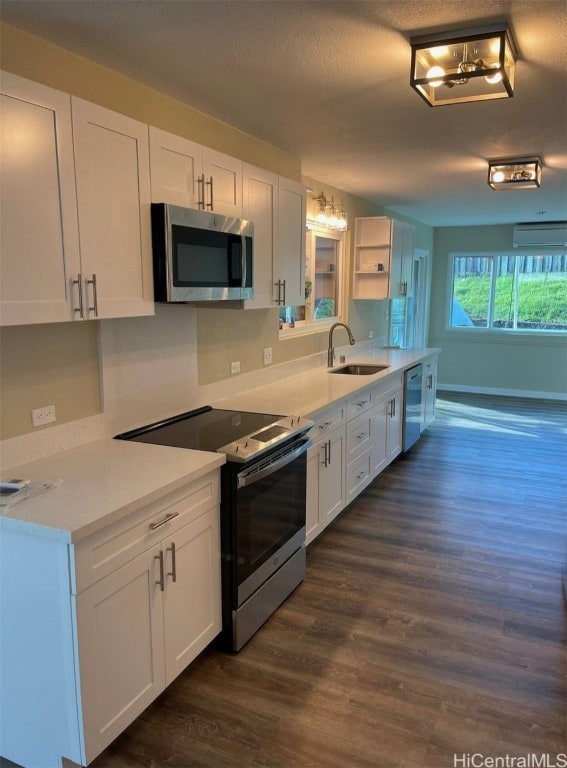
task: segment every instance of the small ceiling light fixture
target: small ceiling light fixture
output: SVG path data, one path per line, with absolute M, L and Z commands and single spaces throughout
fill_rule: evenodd
M 342 231 L 347 230 L 348 220 L 347 214 L 342 205 L 334 202 L 333 196 L 328 200 L 322 191 L 317 197 L 311 198 L 318 203 L 319 209 L 315 217 L 315 221 L 325 226 Z
M 541 158 L 537 157 L 524 157 L 489 161 L 488 176 L 488 183 L 491 188 L 495 190 L 512 189 L 535 189 L 540 187 L 541 183 L 542 163 Z
M 424 35 L 410 38 L 412 52 L 410 84 L 430 106 L 435 106 L 512 97 L 514 93 L 514 79 L 517 48 L 506 23 L 487 26 L 469 28 L 431 35 Z

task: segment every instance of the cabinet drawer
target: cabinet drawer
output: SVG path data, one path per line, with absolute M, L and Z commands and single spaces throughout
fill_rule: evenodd
M 358 416 L 371 408 L 372 404 L 370 390 L 364 390 L 351 397 L 347 402 L 346 408 L 348 421 Z
M 369 449 L 347 467 L 346 476 L 346 503 L 349 504 L 370 482 L 373 476 L 372 471 L 372 450 Z
M 387 380 L 374 387 L 371 391 L 372 404 L 375 404 L 387 396 L 403 387 L 403 374 L 398 374 L 388 377 Z
M 75 568 L 73 592 L 77 594 L 155 544 L 165 536 L 173 533 L 219 503 L 219 472 L 216 470 L 151 504 L 104 528 L 83 540 L 78 542 L 75 548 Z
M 370 410 L 348 423 L 346 438 L 346 461 L 347 465 L 363 452 L 371 447 L 372 443 L 372 416 Z
M 314 426 L 309 432 L 309 437 L 315 441 L 332 432 L 337 428 L 341 426 L 345 423 L 345 406 L 342 404 L 325 412 L 315 420 Z

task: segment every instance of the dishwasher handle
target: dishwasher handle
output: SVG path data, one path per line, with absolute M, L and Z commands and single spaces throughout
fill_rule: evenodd
M 289 445 L 274 453 L 272 455 L 257 462 L 252 466 L 242 471 L 237 474 L 237 488 L 249 486 L 281 469 L 306 452 L 313 442 L 309 437 L 303 436 Z

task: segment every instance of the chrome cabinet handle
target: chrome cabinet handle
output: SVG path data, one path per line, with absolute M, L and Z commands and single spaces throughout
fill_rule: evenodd
M 356 479 L 359 480 L 363 479 L 365 476 L 365 472 L 362 472 L 357 475 L 356 474 Z
M 277 287 L 277 298 L 275 301 L 276 305 L 285 306 L 286 304 L 286 280 L 278 280 L 275 284 Z M 282 288 L 283 290 L 283 298 L 282 295 Z
M 400 294 L 403 296 L 407 296 L 407 289 L 408 283 L 406 282 L 401 282 L 400 285 Z
M 166 574 L 171 577 L 173 582 L 176 582 L 176 553 L 175 544 L 173 541 L 170 548 L 169 546 L 166 551 L 171 551 L 172 555 L 172 570 Z
M 98 316 L 98 307 L 97 288 L 96 275 L 97 274 L 93 273 L 91 279 L 87 279 L 86 282 L 87 285 L 92 285 L 93 289 L 93 306 L 88 306 L 86 311 L 90 312 L 93 311 L 96 318 Z
M 159 580 L 154 583 L 160 586 L 160 590 L 163 592 L 165 588 L 164 571 L 164 565 L 163 552 L 161 549 L 159 553 L 154 559 L 159 560 L 159 569 L 160 575 Z
M 77 279 L 72 279 L 71 282 L 72 285 L 78 285 L 78 294 L 79 304 L 78 308 L 74 308 L 74 313 L 79 313 L 81 319 L 84 319 L 83 292 L 82 294 L 82 274 L 78 272 Z
M 328 442 L 328 464 L 330 465 L 332 460 L 331 457 L 331 439 L 329 439 Z
M 204 211 L 205 207 L 205 178 L 204 174 L 200 175 L 197 180 L 198 188 L 198 208 Z
M 432 388 L 432 383 L 433 377 L 431 374 L 428 378 L 428 389 L 431 390 Z
M 389 415 L 390 417 L 394 417 L 396 412 L 396 403 L 395 398 L 394 398 L 389 401 Z
M 210 176 L 208 181 L 204 181 L 204 185 L 210 187 L 210 202 L 206 202 L 206 208 L 209 208 L 212 212 L 213 208 L 213 178 L 214 177 Z M 203 176 L 203 181 L 204 179 L 204 174 Z
M 362 432 L 357 435 L 357 439 L 361 439 L 365 437 L 366 437 L 367 432 Z
M 167 523 L 176 517 L 179 516 L 179 512 L 173 512 L 165 515 L 163 519 L 157 522 L 153 522 L 149 524 L 150 531 L 154 531 Z

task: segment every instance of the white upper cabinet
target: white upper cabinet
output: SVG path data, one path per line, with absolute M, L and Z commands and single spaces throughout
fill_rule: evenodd
M 2 73 L 0 122 L 1 130 L 0 180 L 1 250 L 0 271 L 1 321 L 3 325 L 46 323 L 70 320 L 72 315 L 70 275 L 77 275 L 80 270 L 78 228 L 71 121 L 71 108 L 69 95 L 7 73 Z
M 279 182 L 278 213 L 278 233 L 277 266 L 274 273 L 277 303 L 283 306 L 300 306 L 305 304 L 305 270 L 306 248 L 306 191 L 304 186 L 299 183 L 280 177 Z
M 81 261 L 83 285 L 83 315 L 88 319 L 143 315 L 154 314 L 150 224 L 150 191 L 148 129 L 145 124 L 72 96 L 72 106 Z
M 242 216 L 242 161 L 203 146 L 184 138 L 157 128 L 150 126 L 150 149 L 152 201 L 217 212 L 221 214 L 238 218 Z
M 243 184 L 243 217 L 254 222 L 254 299 L 245 301 L 245 309 L 267 308 L 278 306 L 296 306 L 305 304 L 306 207 L 306 189 L 301 184 L 244 163 Z
M 277 175 L 245 163 L 243 167 L 243 217 L 254 224 L 253 256 L 254 282 L 254 298 L 245 301 L 245 309 L 267 308 L 275 306 L 275 278 L 274 274 L 278 237 L 278 193 L 279 179 Z
M 387 217 L 365 217 L 355 219 L 355 240 L 353 290 L 353 299 L 385 299 L 405 297 L 411 295 L 412 289 L 413 260 L 415 229 L 411 224 Z
M 150 199 L 148 130 L 146 125 L 84 101 L 8 73 L 2 73 L 1 238 L 1 321 L 3 325 L 28 324 L 154 314 L 150 235 Z

